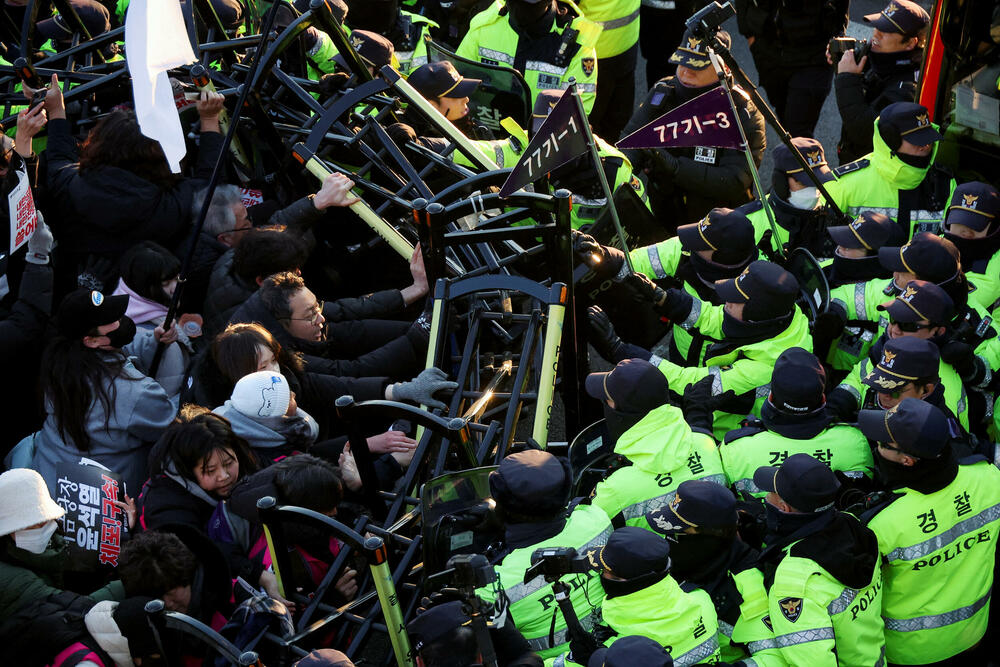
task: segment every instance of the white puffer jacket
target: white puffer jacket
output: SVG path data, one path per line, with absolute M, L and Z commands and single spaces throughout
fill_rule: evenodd
M 115 601 L 100 601 L 85 615 L 85 625 L 90 635 L 97 641 L 99 645 L 113 660 L 117 667 L 135 667 L 131 657 L 127 638 L 123 636 L 113 617 L 119 603 Z

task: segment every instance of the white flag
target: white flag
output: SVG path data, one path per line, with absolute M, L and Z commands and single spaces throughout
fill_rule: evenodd
M 170 69 L 195 61 L 178 0 L 131 0 L 126 16 L 125 35 L 127 65 L 132 79 L 135 113 L 142 132 L 146 136 L 159 142 L 174 173 L 180 173 L 180 162 L 186 151 L 183 133 L 170 84 L 166 72 Z

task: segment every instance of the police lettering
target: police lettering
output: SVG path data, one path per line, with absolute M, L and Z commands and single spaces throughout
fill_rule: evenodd
M 587 580 L 591 577 L 598 576 L 596 572 L 591 572 L 576 576 L 566 581 L 572 590 L 578 590 L 587 586 Z M 548 610 L 556 601 L 554 594 L 546 594 L 539 599 L 539 602 L 542 606 L 543 610 Z
M 925 567 L 932 567 L 942 562 L 947 562 L 953 559 L 963 552 L 963 550 L 967 551 L 977 544 L 990 541 L 990 533 L 988 528 L 973 536 L 969 536 L 947 547 L 943 553 L 936 554 L 929 559 L 923 559 L 919 560 L 913 565 L 912 570 L 917 571 Z
M 861 595 L 856 598 L 855 604 L 851 607 L 852 621 L 856 619 L 859 612 L 866 611 L 870 605 L 876 601 L 877 595 L 882 586 L 882 581 L 880 577 L 878 582 L 864 591 Z

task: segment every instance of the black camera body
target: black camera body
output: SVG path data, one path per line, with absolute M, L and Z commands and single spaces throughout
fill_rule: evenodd
M 486 557 L 480 554 L 460 554 L 451 557 L 447 562 L 448 569 L 440 575 L 449 574 L 450 583 L 454 588 L 471 590 L 488 586 L 497 580 L 496 572 Z
M 859 40 L 849 37 L 833 37 L 828 44 L 828 49 L 832 59 L 835 64 L 842 58 L 843 54 L 848 52 L 853 51 L 856 64 L 870 52 L 871 46 L 870 42 L 866 40 Z
M 735 8 L 730 1 L 723 4 L 716 1 L 707 5 L 686 20 L 685 27 L 696 35 L 707 36 L 719 30 L 724 22 L 736 14 Z
M 567 574 L 574 574 L 590 572 L 596 569 L 587 554 L 580 556 L 574 547 L 549 547 L 535 550 L 531 557 L 532 566 L 525 571 L 524 580 L 525 584 L 539 575 L 554 579 Z

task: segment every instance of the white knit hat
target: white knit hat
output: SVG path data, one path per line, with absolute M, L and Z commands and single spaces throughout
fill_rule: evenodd
M 37 524 L 60 518 L 65 514 L 65 510 L 53 501 L 40 474 L 33 469 L 16 468 L 0 474 L 0 536 L 11 534 Z
M 243 377 L 236 384 L 232 392 L 231 401 L 234 408 L 241 413 L 251 418 L 264 418 L 284 415 L 287 411 L 290 400 L 290 391 L 288 383 L 285 377 L 279 373 L 268 371 L 258 371 Z

